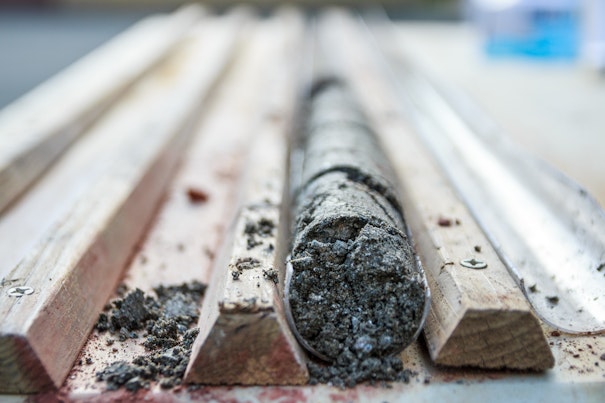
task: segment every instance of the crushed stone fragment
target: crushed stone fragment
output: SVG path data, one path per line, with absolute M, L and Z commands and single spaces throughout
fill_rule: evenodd
M 108 390 L 116 390 L 122 387 L 133 392 L 150 387 L 151 382 L 158 382 L 162 388 L 171 388 L 181 383 L 188 363 L 193 343 L 200 329 L 190 327 L 197 321 L 199 315 L 198 304 L 206 289 L 204 284 L 197 282 L 191 282 L 176 286 L 159 286 L 154 289 L 156 298 L 144 294 L 141 290 L 137 289 L 126 294 L 127 290 L 121 287 L 122 297 L 112 301 L 113 310 L 109 313 L 101 313 L 96 328 L 99 332 L 109 332 L 117 336 L 118 340 L 122 342 L 129 338 L 143 338 L 147 353 L 136 357 L 131 363 L 117 361 L 96 373 L 96 380 L 106 382 Z M 107 339 L 107 345 L 115 344 L 115 339 Z

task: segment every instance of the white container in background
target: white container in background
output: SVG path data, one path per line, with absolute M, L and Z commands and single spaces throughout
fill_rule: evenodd
M 605 0 L 584 0 L 582 7 L 582 47 L 581 51 L 583 60 L 591 67 L 605 73 Z

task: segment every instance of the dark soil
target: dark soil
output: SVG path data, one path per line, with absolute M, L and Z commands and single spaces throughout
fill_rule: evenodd
M 260 266 L 260 261 L 257 259 L 249 257 L 245 257 L 247 258 L 242 258 L 238 259 L 235 263 L 236 269 L 241 272 L 241 271 L 246 270 L 252 269 Z
M 98 381 L 106 381 L 108 390 L 115 390 L 123 387 L 131 391 L 149 387 L 151 381 L 156 381 L 164 388 L 170 388 L 180 384 L 188 363 L 192 345 L 199 330 L 191 327 L 199 317 L 198 304 L 207 286 L 198 282 L 192 282 L 176 286 L 160 286 L 154 289 L 157 298 L 147 296 L 139 289 L 130 292 L 124 297 L 112 301 L 113 308 L 109 314 L 101 313 L 96 328 L 101 332 L 109 331 L 123 341 L 127 338 L 144 338 L 143 343 L 149 353 L 136 357 L 131 364 L 124 361 L 115 362 L 96 374 Z
M 343 232 L 336 231 L 330 239 L 310 240 L 292 256 L 294 274 L 290 288 L 290 304 L 299 332 L 314 349 L 333 360 L 330 366 L 315 362 L 309 365 L 311 382 L 331 383 L 336 386 L 351 387 L 362 381 L 408 381 L 410 374 L 403 366 L 396 354 L 409 344 L 417 330 L 424 306 L 424 289 L 409 268 L 414 262 L 409 246 L 400 232 L 392 228 L 369 222 L 348 222 L 342 217 Z M 327 224 L 334 229 L 341 226 Z
M 324 383 L 328 383 L 340 388 L 353 387 L 362 382 L 367 382 L 374 386 L 378 383 L 382 385 L 386 382 L 401 382 L 408 383 L 411 377 L 417 374 L 404 368 L 401 360 L 397 356 L 377 357 L 369 357 L 361 360 L 351 353 L 341 355 L 336 363 L 328 365 L 314 361 L 309 363 L 308 367 L 310 375 L 310 384 Z
M 545 297 L 550 305 L 553 306 L 557 305 L 559 301 L 559 297 L 557 296 L 547 296 Z
M 247 249 L 252 249 L 264 243 L 264 239 L 273 235 L 275 228 L 275 223 L 271 220 L 265 218 L 261 218 L 258 222 L 247 222 L 244 229 L 244 232 L 247 236 Z
M 279 282 L 278 275 L 277 271 L 273 269 L 268 269 L 270 270 L 263 270 L 263 277 L 267 280 L 271 281 L 276 284 L 280 283 Z
M 289 289 L 291 311 L 298 331 L 311 347 L 329 359 L 330 363 L 313 362 L 309 364 L 311 383 L 329 383 L 341 387 L 351 387 L 361 382 L 409 381 L 411 372 L 404 369 L 398 354 L 411 343 L 420 326 L 425 304 L 425 285 L 417 268 L 412 246 L 404 231 L 403 215 L 392 184 L 390 167 L 366 121 L 341 82 L 325 80 L 312 92 L 304 151 L 303 183 L 296 193 L 296 215 L 291 257 L 293 274 Z

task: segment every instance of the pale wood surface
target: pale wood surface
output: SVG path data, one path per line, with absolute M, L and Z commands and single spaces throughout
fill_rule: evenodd
M 189 382 L 209 384 L 305 384 L 308 376 L 303 354 L 290 331 L 285 319 L 277 281 L 277 272 L 284 270 L 280 250 L 287 247 L 288 235 L 277 230 L 285 217 L 282 213 L 282 199 L 286 187 L 288 151 L 287 136 L 294 110 L 296 96 L 297 62 L 301 58 L 294 51 L 301 45 L 302 23 L 300 18 L 289 16 L 263 26 L 260 39 L 269 43 L 271 52 L 265 54 L 264 61 L 273 60 L 267 72 L 271 78 L 261 114 L 262 119 L 254 129 L 254 142 L 247 161 L 237 215 L 217 261 L 200 316 L 200 333 L 195 343 L 185 379 Z
M 105 302 L 157 206 L 187 140 L 191 123 L 197 118 L 196 112 L 221 75 L 232 54 L 235 32 L 232 26 L 222 31 L 207 23 L 203 28 L 192 33 L 168 62 L 132 89 L 89 134 L 62 162 L 45 176 L 44 181 L 58 193 L 63 190 L 54 180 L 56 174 L 70 176 L 69 184 L 75 194 L 66 208 L 37 238 L 32 250 L 18 258 L 18 265 L 3 266 L 2 275 L 5 280 L 0 297 L 1 355 L 3 364 L 0 375 L 1 390 L 5 392 L 32 392 L 49 387 L 61 385 L 96 318 L 96 314 Z M 69 155 L 79 155 L 80 150 L 100 161 L 92 175 L 71 159 Z M 5 291 L 11 285 L 28 285 L 34 289 L 34 294 L 19 298 L 9 296 Z M 46 207 L 45 192 L 27 194 L 36 200 L 37 210 Z M 94 145 L 99 138 L 115 143 L 108 154 Z M 14 231 L 20 228 L 18 219 L 14 219 L 13 224 L 1 238 L 6 239 Z M 212 29 L 212 38 L 204 34 Z
M 452 91 L 461 97 L 460 101 L 468 101 L 478 116 L 484 114 L 488 116 L 497 135 L 506 137 L 532 154 L 548 162 L 583 186 L 605 209 L 605 159 L 601 158 L 605 146 L 603 106 L 605 102 L 605 80 L 586 68 L 579 62 L 555 62 L 531 60 L 520 58 L 489 58 L 483 52 L 482 38 L 472 26 L 462 23 L 408 23 L 395 24 L 393 43 L 397 43 L 399 53 L 411 57 L 424 74 L 437 81 L 441 87 Z
M 399 177 L 406 219 L 415 237 L 416 247 L 425 268 L 433 296 L 431 311 L 424 331 L 431 356 L 437 364 L 453 366 L 471 366 L 483 368 L 546 369 L 554 366 L 554 360 L 537 318 L 533 314 L 522 292 L 516 285 L 468 210 L 456 195 L 443 173 L 437 168 L 430 155 L 401 116 L 397 100 L 377 62 L 377 55 L 370 50 L 367 40 L 361 35 L 360 26 L 343 14 L 333 14 L 325 20 L 320 30 L 326 49 L 336 49 L 340 43 L 340 53 L 334 60 L 349 60 L 340 66 L 346 73 L 366 107 Z M 478 258 L 488 263 L 488 268 L 481 270 L 475 270 L 463 267 L 460 263 L 465 258 Z
M 167 17 L 156 16 L 144 20 L 2 110 L 0 114 L 0 201 L 0 212 L 4 209 L 49 167 L 51 163 L 71 144 L 131 85 L 143 74 L 160 61 L 200 16 L 200 7 L 187 7 Z
M 201 113 L 200 122 L 195 128 L 192 141 L 183 157 L 183 162 L 166 194 L 166 198 L 139 249 L 135 254 L 122 281 L 131 289 L 138 288 L 150 293 L 157 285 L 171 285 L 196 280 L 208 284 L 216 252 L 220 246 L 229 222 L 233 219 L 238 186 L 247 150 L 253 135 L 249 122 L 258 119 L 257 94 L 262 88 L 263 80 L 250 80 L 251 77 L 262 76 L 262 49 L 254 38 L 253 24 L 240 20 L 241 27 L 236 55 L 231 67 L 225 71 L 226 77 Z M 119 360 L 130 361 L 146 351 L 140 340 L 126 340 L 116 351 L 107 346 L 106 340 L 114 336 L 93 331 L 79 358 L 90 357 L 94 363 L 89 366 L 74 365 L 65 386 L 73 396 L 87 396 L 104 391 L 106 384 L 94 381 L 96 372 Z M 234 29 L 233 21 L 214 18 L 204 34 L 212 33 L 212 38 L 217 39 L 216 30 Z M 188 195 L 190 189 L 205 193 L 208 198 L 204 201 L 192 201 Z
M 266 182 L 271 186 L 283 186 L 279 174 L 253 180 L 251 166 L 262 164 L 272 167 L 282 162 L 267 157 L 262 148 L 283 147 L 284 133 L 279 127 L 287 124 L 291 110 L 291 90 L 296 78 L 283 68 L 266 68 L 266 58 L 290 58 L 293 64 L 297 59 L 297 46 L 291 46 L 295 32 L 289 32 L 285 37 L 274 34 L 290 21 L 296 26 L 302 23 L 296 18 L 288 18 L 283 22 L 267 21 L 270 26 L 257 30 L 256 23 L 245 29 L 243 41 L 233 67 L 204 112 L 192 143 L 169 191 L 166 200 L 128 269 L 124 282 L 131 288 L 137 287 L 147 291 L 160 284 L 174 284 L 194 280 L 205 282 L 210 280 L 212 266 L 227 229 L 238 211 L 245 194 L 254 193 L 278 204 L 282 195 L 268 190 Z M 139 340 L 126 340 L 116 352 L 106 345 L 107 336 L 93 331 L 79 358 L 91 357 L 92 365 L 75 365 L 65 386 L 72 396 L 90 396 L 104 390 L 106 385 L 94 381 L 95 372 L 118 360 L 131 360 L 138 354 L 145 353 Z M 265 311 L 263 321 L 270 325 L 259 327 L 258 316 L 246 313 L 239 319 L 235 313 L 229 317 L 240 324 L 252 321 L 253 334 L 241 331 L 231 335 L 242 343 L 257 339 L 275 338 L 275 314 L 268 315 Z M 241 369 L 212 363 L 208 370 L 222 369 L 223 379 L 236 379 Z M 265 367 L 253 367 L 265 379 L 275 375 L 264 351 Z M 207 194 L 207 200 L 196 203 L 190 200 L 187 194 L 191 187 Z M 261 277 L 261 282 L 267 295 L 272 295 L 271 283 Z M 275 352 L 284 351 L 289 345 L 266 344 Z M 263 147 L 251 146 L 265 131 Z M 256 157 L 249 156 L 251 149 L 260 150 L 261 154 Z M 156 385 L 151 387 L 155 396 L 162 390 Z M 259 91 L 266 96 L 259 102 Z M 223 353 L 227 345 L 223 344 L 219 347 Z M 284 342 L 282 337 L 275 342 Z M 247 186 L 248 190 L 237 188 Z M 254 355 L 260 356 L 260 349 Z

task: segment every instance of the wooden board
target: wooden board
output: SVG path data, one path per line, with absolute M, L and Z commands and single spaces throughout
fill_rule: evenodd
M 284 287 L 279 281 L 278 271 L 283 271 L 283 249 L 287 247 L 288 236 L 279 230 L 286 216 L 282 212 L 282 199 L 286 186 L 288 153 L 287 134 L 294 111 L 296 83 L 296 62 L 300 59 L 290 50 L 300 48 L 302 29 L 301 18 L 289 16 L 264 25 L 261 39 L 272 52 L 263 60 L 272 59 L 268 72 L 272 82 L 268 86 L 268 104 L 263 105 L 262 119 L 254 130 L 254 143 L 247 162 L 237 215 L 216 263 L 200 317 L 200 333 L 196 341 L 185 378 L 186 382 L 209 384 L 304 384 L 309 380 L 303 355 L 286 322 L 278 286 Z
M 25 205 L 48 206 L 63 204 L 58 215 L 49 208 L 49 214 L 55 218 L 44 231 L 35 233 L 35 246 L 18 258 L 18 264 L 1 267 L 3 282 L 0 297 L 0 355 L 3 364 L 0 370 L 0 391 L 30 393 L 61 385 L 96 318 L 96 314 L 107 300 L 135 246 L 154 212 L 175 167 L 202 102 L 211 91 L 230 59 L 235 41 L 239 19 L 233 19 L 229 25 L 220 29 L 208 23 L 191 33 L 168 62 L 137 85 L 44 178 L 42 183 L 26 196 Z M 30 223 L 29 211 L 15 208 L 4 217 L 12 226 L 2 226 L 3 239 L 21 231 L 20 220 Z M 61 197 L 61 192 L 73 194 L 65 209 L 65 200 L 44 200 L 49 188 Z M 34 293 L 20 297 L 11 296 L 10 288 L 14 286 L 30 287 Z M 94 159 L 92 172 L 80 164 L 83 155 Z M 33 234 L 25 232 L 20 239 L 30 238 Z M 212 37 L 205 34 L 212 30 Z
M 346 64 L 337 64 L 356 88 L 399 175 L 406 220 L 415 238 L 417 251 L 427 272 L 433 300 L 425 329 L 425 336 L 432 359 L 440 365 L 543 370 L 554 366 L 554 360 L 540 325 L 523 294 L 512 279 L 491 245 L 433 160 L 402 116 L 399 103 L 377 61 L 380 55 L 370 50 L 367 40 L 360 33 L 361 28 L 347 14 L 331 14 L 322 21 L 320 36 L 326 49 L 339 49 L 333 60 L 347 60 Z M 464 267 L 461 262 L 466 259 L 476 259 L 487 263 L 487 268 L 480 270 Z
M 139 78 L 162 59 L 200 16 L 200 7 L 184 7 L 170 16 L 162 17 L 158 16 L 145 19 L 10 105 L 0 112 L 0 201 L 0 212 L 4 209 L 30 186 L 97 118 L 105 112 L 120 95 Z
M 269 34 L 275 32 L 276 27 L 257 29 L 257 24 L 253 24 L 243 33 L 247 40 L 243 42 L 233 66 L 204 111 L 200 124 L 195 130 L 195 137 L 167 195 L 166 201 L 129 266 L 123 282 L 130 288 L 140 288 L 148 293 L 159 284 L 168 285 L 195 280 L 208 283 L 212 267 L 230 223 L 234 218 L 243 192 L 238 186 L 248 182 L 247 168 L 252 142 L 256 143 L 257 135 L 265 125 L 277 118 L 284 125 L 289 102 L 281 102 L 284 97 L 289 98 L 288 92 L 281 89 L 283 82 L 295 84 L 283 68 L 279 74 L 266 66 L 267 58 L 273 59 L 284 51 L 296 58 L 297 46 L 282 50 L 291 41 L 276 34 L 270 39 Z M 108 347 L 106 341 L 113 336 L 93 331 L 79 358 L 84 363 L 88 357 L 92 365 L 74 365 L 65 386 L 73 398 L 90 396 L 105 390 L 106 384 L 94 381 L 96 372 L 119 360 L 131 361 L 134 357 L 146 353 L 140 339 L 129 340 Z M 192 200 L 188 194 L 191 189 L 206 196 L 205 200 Z M 259 103 L 259 92 L 268 91 L 270 102 L 265 98 Z M 152 394 L 161 394 L 163 390 L 157 385 L 151 385 Z M 267 24 L 284 26 L 269 18 Z M 100 396 L 115 396 L 108 391 Z M 116 399 L 125 397 L 118 391 Z M 300 24 L 295 18 L 287 20 Z
M 605 335 L 564 335 L 543 324 L 543 329 L 556 361 L 555 368 L 538 373 L 522 371 L 460 368 L 448 368 L 433 364 L 424 340 L 414 343 L 401 354 L 404 367 L 415 372 L 409 383 L 395 382 L 388 388 L 362 385 L 342 391 L 328 385 L 284 386 L 232 386 L 184 385 L 168 390 L 156 386 L 133 393 L 126 390 L 105 391 L 105 384 L 95 380 L 95 373 L 114 361 L 129 360 L 145 351 L 141 339 L 129 339 L 123 344 L 117 342 L 110 347 L 105 342 L 116 335 L 92 333 L 61 390 L 31 397 L 33 401 L 175 401 L 258 401 L 262 402 L 381 401 L 395 402 L 426 401 L 470 402 L 551 401 L 601 402 L 605 383 L 605 358 L 600 358 L 605 351 Z M 270 75 L 274 68 L 267 68 L 264 74 L 229 74 L 212 101 L 203 108 L 203 122 L 196 131 L 196 138 L 184 155 L 183 168 L 167 195 L 167 200 L 133 260 L 123 281 L 131 287 L 140 287 L 147 291 L 159 284 L 173 284 L 194 279 L 204 281 L 208 279 L 214 255 L 238 205 L 233 199 L 241 184 L 248 182 L 239 176 L 259 127 L 252 120 L 265 116 L 258 104 L 266 95 L 275 93 L 263 78 L 265 73 Z M 252 46 L 255 41 L 251 32 L 246 31 L 247 40 L 233 71 L 256 70 L 250 56 L 263 47 Z M 192 203 L 186 194 L 191 186 L 208 194 L 205 202 Z M 380 93 L 391 99 L 390 92 L 371 90 L 366 95 L 376 95 L 371 104 L 382 105 Z M 407 151 L 398 148 L 391 152 L 396 162 L 400 158 L 415 158 Z M 395 124 L 407 139 L 410 134 L 404 124 Z M 24 398 L 3 395 L 0 400 L 20 401 Z M 292 45 L 290 52 L 293 57 L 303 48 Z M 362 76 L 372 83 L 376 79 L 368 67 L 368 76 Z M 359 65 L 372 67 L 372 59 L 365 59 Z M 431 196 L 423 200 L 426 205 L 437 201 Z M 357 38 L 348 36 L 345 44 Z M 273 21 L 265 18 L 259 24 Z M 413 171 L 422 177 L 423 171 Z M 259 87 L 264 93 L 258 96 Z M 456 230 L 455 226 L 443 229 Z M 343 63 L 351 60 L 343 57 Z

